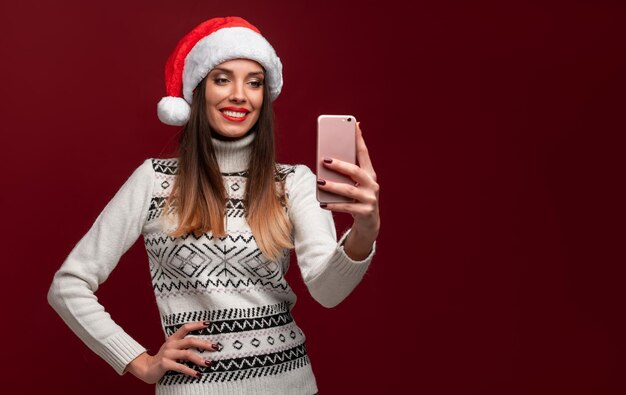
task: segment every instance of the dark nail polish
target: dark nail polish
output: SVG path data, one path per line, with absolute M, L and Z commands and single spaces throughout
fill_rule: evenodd
M 212 345 L 213 350 L 218 351 L 222 351 L 223 347 L 220 343 L 217 343 Z
M 330 158 L 325 158 L 322 160 L 326 163 L 332 163 L 333 160 Z
M 326 181 L 322 179 L 318 179 L 317 182 L 317 184 L 321 185 L 325 185 L 326 183 Z
M 320 207 L 322 208 L 326 208 L 327 206 L 327 204 L 325 203 L 320 203 Z
M 208 326 L 210 325 L 210 322 L 208 321 L 203 321 L 203 325 Z
M 202 373 L 200 372 L 196 372 L 196 378 L 200 378 L 202 377 Z
M 209 366 L 213 363 L 209 360 L 205 360 L 204 363 L 205 361 L 205 365 Z

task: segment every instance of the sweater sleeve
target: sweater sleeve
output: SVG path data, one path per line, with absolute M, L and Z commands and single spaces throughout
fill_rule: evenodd
M 152 193 L 154 175 L 150 159 L 146 159 L 129 177 L 104 208 L 88 231 L 70 252 L 60 268 L 55 274 L 47 296 L 49 303 L 78 337 L 92 350 L 113 367 L 118 374 L 123 374 L 126 365 L 146 350 L 120 327 L 115 323 L 94 294 L 100 285 L 105 281 L 118 263 L 121 257 L 135 242 L 141 234 L 148 211 Z
M 295 250 L 298 263 L 305 283 L 314 299 L 327 308 L 334 307 L 347 297 L 361 280 L 370 264 L 377 248 L 375 243 L 369 255 L 363 261 L 355 261 L 346 255 L 343 248 L 343 244 L 350 231 L 346 232 L 338 242 L 332 213 L 321 208 L 316 198 L 316 177 L 308 167 L 303 165 L 298 165 L 287 187 L 289 198 L 289 213 L 293 226 Z

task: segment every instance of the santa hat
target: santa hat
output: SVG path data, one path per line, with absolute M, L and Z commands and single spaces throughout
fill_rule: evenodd
M 242 18 L 232 17 L 214 18 L 206 21 L 197 26 L 181 39 L 168 59 L 165 68 L 166 96 L 159 101 L 157 108 L 158 117 L 165 124 L 177 126 L 184 125 L 189 119 L 190 107 L 194 90 L 200 81 L 217 65 L 228 60 L 239 58 L 250 59 L 256 61 L 264 67 L 266 73 L 265 80 L 269 87 L 270 93 L 270 100 L 275 100 L 281 91 L 282 85 L 282 64 L 274 49 L 257 28 Z

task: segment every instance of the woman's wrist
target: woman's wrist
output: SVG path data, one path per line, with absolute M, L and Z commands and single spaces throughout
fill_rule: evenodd
M 147 363 L 149 356 L 147 352 L 144 352 L 138 356 L 129 363 L 125 368 L 125 372 L 129 372 L 135 376 L 141 379 L 143 376 L 143 372 L 145 372 Z
M 365 232 L 365 234 L 357 228 L 353 227 L 344 242 L 344 251 L 348 257 L 355 261 L 361 261 L 367 258 L 371 252 L 378 233 L 377 231 L 371 232 Z

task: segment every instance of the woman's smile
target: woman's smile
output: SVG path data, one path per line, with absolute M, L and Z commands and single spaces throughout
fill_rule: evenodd
M 230 121 L 237 122 L 243 122 L 247 117 L 247 115 L 250 111 L 244 108 L 234 107 L 225 107 L 220 110 L 224 118 Z

